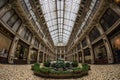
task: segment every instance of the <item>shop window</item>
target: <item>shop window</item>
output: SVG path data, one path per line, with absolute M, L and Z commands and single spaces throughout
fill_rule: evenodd
M 25 45 L 19 44 L 18 43 L 17 48 L 15 53 L 15 57 L 18 59 L 25 59 L 23 60 L 27 59 L 28 51 L 28 47 L 25 47 Z
M 10 40 L 9 37 L 4 35 L 0 33 L 0 56 L 2 56 L 7 57 L 10 46 L 11 42 L 11 38 Z
M 107 57 L 107 52 L 104 44 L 103 41 L 100 41 L 96 43 L 93 47 L 94 55 L 95 59 L 95 63 L 102 63 L 100 64 L 104 63 L 107 63 L 108 62 Z
M 109 8 L 108 10 L 107 8 L 107 10 L 104 14 L 100 20 L 100 23 L 103 28 L 105 31 L 109 29 L 119 18 L 120 17 L 116 12 Z
M 30 54 L 31 60 L 32 61 L 36 61 L 37 59 L 37 51 L 33 50 L 31 50 L 31 56 Z
M 0 0 L 0 8 L 2 8 L 8 1 L 9 0 Z
M 95 27 L 90 31 L 89 36 L 91 43 L 93 41 L 100 36 L 100 33 L 96 27 Z
M 120 63 L 120 26 L 116 26 L 118 27 L 114 30 L 108 35 L 112 48 L 114 60 L 115 63 Z
M 64 55 L 61 55 L 61 58 L 64 58 Z
M 91 63 L 91 58 L 90 49 L 88 48 L 84 50 L 85 62 L 87 63 Z
M 84 50 L 84 55 L 86 56 L 90 56 L 90 49 L 88 48 Z

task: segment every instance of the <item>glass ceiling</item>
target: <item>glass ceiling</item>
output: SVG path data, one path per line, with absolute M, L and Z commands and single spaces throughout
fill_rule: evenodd
M 46 23 L 48 27 L 49 31 L 55 46 L 64 46 L 66 45 L 68 41 L 74 25 L 75 21 L 75 19 L 76 19 L 80 4 L 81 0 L 39 0 L 43 13 L 44 17 L 45 17 Z

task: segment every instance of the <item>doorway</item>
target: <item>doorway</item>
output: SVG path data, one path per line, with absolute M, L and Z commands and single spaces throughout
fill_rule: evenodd
M 120 25 L 108 35 L 109 40 L 111 44 L 113 55 L 114 59 L 114 63 L 120 63 Z
M 120 37 L 117 37 L 114 41 L 114 42 L 113 46 L 114 44 L 113 48 L 114 46 L 113 51 L 114 55 L 113 53 L 114 57 L 115 63 L 120 63 Z
M 108 63 L 107 52 L 104 44 L 102 40 L 99 41 L 95 44 L 93 46 L 94 52 L 95 64 L 104 64 Z
M 82 63 L 82 52 L 80 52 L 82 51 L 78 52 L 79 59 L 78 57 L 79 60 L 79 63 Z
M 17 46 L 15 54 L 15 58 L 14 63 L 17 64 L 26 64 L 27 63 L 27 59 L 29 50 L 29 46 L 24 43 L 20 41 L 19 41 Z

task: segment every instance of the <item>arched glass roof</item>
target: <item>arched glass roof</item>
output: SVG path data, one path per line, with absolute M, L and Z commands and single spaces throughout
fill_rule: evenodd
M 55 46 L 65 46 L 68 42 L 70 35 L 72 31 L 73 27 L 74 26 L 77 15 L 79 8 L 81 0 L 39 0 L 43 13 L 44 17 L 45 17 L 46 23 L 48 27 L 49 31 Z

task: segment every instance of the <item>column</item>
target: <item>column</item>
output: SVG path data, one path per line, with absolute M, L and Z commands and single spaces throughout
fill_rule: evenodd
M 97 24 L 97 27 L 101 34 L 102 36 L 103 34 L 103 41 L 107 52 L 108 62 L 109 63 L 113 63 L 114 62 L 112 50 L 110 43 L 106 35 L 105 33 L 104 35 L 104 31 L 101 25 L 99 24 Z
M 12 45 L 11 45 L 8 57 L 8 63 L 14 63 L 14 56 L 18 42 L 18 40 L 20 39 L 15 36 L 13 40 Z
M 39 63 L 39 56 L 40 50 L 38 50 L 37 55 L 37 63 Z
M 90 51 L 91 57 L 91 64 L 94 64 L 95 62 L 95 60 L 93 50 L 90 40 L 88 35 L 86 35 L 86 37 Z
M 30 58 L 32 46 L 29 46 L 29 49 L 27 59 L 27 64 L 30 64 L 31 58 Z
M 76 48 L 76 49 L 77 61 L 79 64 L 79 57 L 77 47 Z
M 40 57 L 39 57 L 41 49 L 41 44 L 39 44 L 38 52 L 37 57 L 37 63 L 39 63 Z
M 103 38 L 103 41 L 106 48 L 108 60 L 108 63 L 113 63 L 114 62 L 112 50 L 109 42 L 106 36 Z

